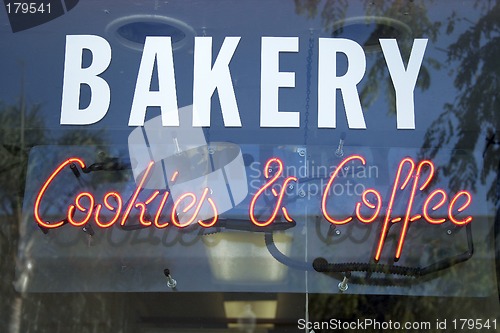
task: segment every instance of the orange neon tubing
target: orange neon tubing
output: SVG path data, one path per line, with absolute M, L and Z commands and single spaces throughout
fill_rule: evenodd
M 400 237 L 396 251 L 395 258 L 398 259 L 400 258 L 405 241 L 407 232 L 408 231 L 410 215 L 412 210 L 419 181 L 422 173 L 422 169 L 424 165 L 429 166 L 430 170 L 427 178 L 423 185 L 418 189 L 421 191 L 425 189 L 432 179 L 434 175 L 434 166 L 432 162 L 428 160 L 424 160 L 419 163 L 411 191 L 410 198 L 408 202 L 407 209 L 403 223 L 403 226 L 401 232 Z
M 321 206 L 323 215 L 327 221 L 335 225 L 342 225 L 350 222 L 354 218 L 351 216 L 343 220 L 338 221 L 333 218 L 328 214 L 326 204 L 331 186 L 333 182 L 337 176 L 339 172 L 346 164 L 352 160 L 360 160 L 364 166 L 366 164 L 366 160 L 362 156 L 358 155 L 351 155 L 343 160 L 337 167 L 335 171 L 332 174 L 327 185 L 324 190 L 322 198 L 322 202 Z
M 131 210 L 134 205 L 135 201 L 144 185 L 155 162 L 151 161 L 148 165 L 141 180 L 132 196 L 128 205 L 124 213 L 123 217 L 121 221 L 121 225 L 123 226 L 128 218 Z
M 377 261 L 380 259 L 381 253 L 384 245 L 388 230 L 391 220 L 391 216 L 392 210 L 394 203 L 395 195 L 398 188 L 402 190 L 406 187 L 412 175 L 415 168 L 415 164 L 413 160 L 407 157 L 402 160 L 399 164 L 392 191 L 387 210 L 386 215 L 382 228 L 374 259 Z M 410 163 L 410 169 L 406 178 L 401 187 L 398 186 L 399 182 L 403 168 L 406 163 Z
M 207 223 L 201 220 L 198 220 L 198 222 L 201 226 L 205 228 L 209 228 L 213 226 L 217 222 L 218 218 L 218 211 L 216 206 L 212 198 L 208 198 L 207 200 L 212 208 L 214 215 L 211 221 Z
M 269 179 L 269 181 L 261 187 L 253 197 L 250 204 L 249 211 L 249 215 L 251 220 L 253 224 L 259 227 L 265 227 L 271 224 L 276 218 L 277 214 L 279 210 L 282 205 L 283 198 L 285 194 L 288 183 L 292 181 L 297 181 L 297 177 L 287 177 L 284 181 L 279 193 L 277 196 L 277 200 L 274 208 L 272 213 L 268 219 L 264 221 L 259 221 L 255 216 L 255 207 L 257 199 L 260 197 L 265 190 L 273 185 L 283 173 L 283 165 L 282 161 L 278 158 L 270 158 L 266 163 L 264 168 L 264 172 L 265 178 Z M 271 177 L 269 175 L 269 168 L 272 163 L 277 163 L 279 168 L 277 172 Z M 273 195 L 277 194 L 273 187 L 272 189 Z
M 422 215 L 418 214 L 416 215 L 411 218 L 410 217 L 410 222 L 414 222 L 422 218 Z
M 287 209 L 285 208 L 287 207 L 282 207 L 282 210 L 284 218 L 289 222 L 293 222 L 293 220 L 288 213 Z
M 431 210 L 435 211 L 441 207 L 443 206 L 447 199 L 447 195 L 445 191 L 441 189 L 437 189 L 432 192 L 429 195 L 424 203 L 422 212 L 425 220 L 429 223 L 432 224 L 441 224 L 445 222 L 447 220 L 444 218 L 434 218 L 430 216 L 428 211 L 428 207 L 433 198 L 438 195 L 441 195 L 441 200 L 431 208 L 433 209 Z
M 175 171 L 170 180 L 171 182 L 175 182 L 179 174 L 179 172 L 177 171 Z
M 368 189 L 363 192 L 362 196 L 362 200 L 365 205 L 369 208 L 371 209 L 375 209 L 374 213 L 373 214 L 370 218 L 365 218 L 362 216 L 360 211 L 361 207 L 361 203 L 359 201 L 356 205 L 356 216 L 358 220 L 364 223 L 368 224 L 374 221 L 378 216 L 382 206 L 382 200 L 381 196 L 379 192 L 373 189 Z M 374 205 L 370 203 L 366 197 L 368 193 L 372 194 L 376 197 L 377 201 L 377 205 Z
M 107 228 L 112 226 L 118 219 L 122 209 L 123 202 L 121 197 L 119 193 L 115 192 L 108 192 L 104 197 L 104 204 L 109 211 L 115 211 L 115 215 L 111 220 L 106 223 L 99 220 L 99 216 L 103 205 L 99 204 L 97 206 L 95 216 L 95 221 L 98 226 L 102 228 Z M 114 197 L 117 203 L 117 207 L 113 207 L 109 202 L 109 197 Z
M 68 159 L 59 165 L 52 173 L 42 186 L 39 192 L 35 201 L 34 210 L 34 217 L 38 224 L 44 227 L 49 229 L 53 228 L 57 228 L 63 225 L 66 222 L 63 220 L 53 223 L 47 222 L 42 219 L 39 212 L 42 199 L 47 189 L 55 177 L 61 172 L 64 167 L 73 163 L 78 163 L 82 169 L 85 168 L 85 163 L 81 159 L 74 157 Z
M 457 200 L 460 196 L 465 195 L 466 197 L 466 201 L 459 209 L 458 207 L 458 212 L 462 212 L 464 210 L 468 207 L 469 207 L 472 201 L 472 197 L 470 193 L 467 191 L 463 190 L 458 192 L 451 201 L 450 204 L 448 211 L 448 215 L 451 222 L 455 224 L 455 225 L 462 226 L 467 224 L 473 220 L 472 216 L 469 216 L 462 220 L 459 220 L 454 217 L 452 213 L 453 212 L 453 208 Z
M 152 202 L 158 195 L 159 194 L 159 190 L 157 190 L 153 192 L 153 193 L 150 197 L 143 202 L 136 203 L 134 206 L 140 210 L 139 219 L 140 224 L 144 225 L 145 226 L 151 226 L 152 222 L 145 219 L 146 212 L 147 208 L 146 206 Z
M 94 204 L 95 200 L 93 195 L 87 192 L 81 192 L 75 199 L 75 204 L 79 211 L 84 212 L 87 210 L 87 213 L 85 217 L 82 221 L 78 222 L 73 219 L 73 217 L 75 209 L 75 205 L 70 205 L 67 214 L 67 218 L 70 224 L 77 227 L 83 226 L 89 221 L 91 217 L 93 212 Z M 82 197 L 85 197 L 89 199 L 89 208 L 87 209 L 81 205 L 80 201 Z
M 146 209 L 146 205 L 142 202 L 138 202 L 140 203 L 136 203 L 135 207 L 140 210 L 139 216 L 139 220 L 140 224 L 147 227 L 152 225 L 152 221 L 145 220 Z
M 167 222 L 160 224 L 159 219 L 161 215 L 161 213 L 169 196 L 170 193 L 167 191 L 163 196 L 160 203 L 158 207 L 158 209 L 155 215 L 154 222 L 155 227 L 159 229 L 161 229 L 167 227 L 169 224 L 169 222 Z
M 184 228 L 190 225 L 194 220 L 199 211 L 199 206 L 195 211 L 195 212 L 187 222 L 181 223 L 178 219 L 176 212 L 178 207 L 182 201 L 186 198 L 191 198 L 191 200 L 188 204 L 183 210 L 182 212 L 185 213 L 191 209 L 195 204 L 197 200 L 196 196 L 195 194 L 191 192 L 187 192 L 182 195 L 178 198 L 174 204 L 172 211 L 171 216 L 172 223 L 176 226 L 180 228 Z

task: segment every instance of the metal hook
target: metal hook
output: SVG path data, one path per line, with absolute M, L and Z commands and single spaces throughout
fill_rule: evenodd
M 343 279 L 338 285 L 339 291 L 343 293 L 343 292 L 347 291 L 349 286 L 348 285 L 348 275 L 350 274 L 346 274 Z
M 167 279 L 167 286 L 172 289 L 174 289 L 175 288 L 177 283 L 175 279 L 174 280 L 170 274 L 170 273 L 169 269 L 165 269 L 164 272 L 165 275 Z
M 343 157 L 344 155 L 343 147 L 345 138 L 346 136 L 345 132 L 342 132 L 340 138 L 338 146 L 336 152 L 335 150 L 335 155 L 338 157 Z

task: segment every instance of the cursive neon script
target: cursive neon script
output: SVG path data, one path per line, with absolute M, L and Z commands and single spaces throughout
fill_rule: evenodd
M 397 261 L 401 256 L 410 224 L 422 219 L 432 225 L 438 225 L 449 221 L 458 226 L 465 226 L 472 221 L 473 217 L 463 212 L 472 204 L 472 196 L 467 190 L 461 190 L 450 196 L 444 189 L 438 188 L 431 191 L 430 186 L 435 178 L 436 168 L 431 160 L 423 160 L 417 163 L 412 158 L 406 157 L 400 161 L 387 202 L 379 191 L 373 188 L 364 189 L 354 206 L 352 215 L 341 218 L 335 217 L 330 204 L 336 199 L 331 196 L 331 189 L 335 181 L 342 177 L 341 170 L 349 163 L 367 164 L 365 158 L 360 155 L 352 155 L 345 158 L 331 174 L 321 196 L 321 211 L 325 219 L 333 225 L 345 225 L 356 220 L 364 224 L 371 224 L 379 218 L 381 225 L 374 256 L 374 261 L 379 261 L 391 226 L 401 222 L 401 229 L 394 257 Z M 129 200 L 125 204 L 121 194 L 115 191 L 108 191 L 99 203 L 91 192 L 79 192 L 67 207 L 66 218 L 55 222 L 46 221 L 40 212 L 44 197 L 57 176 L 66 168 L 85 167 L 84 161 L 76 157 L 72 157 L 63 162 L 53 171 L 42 185 L 37 195 L 34 206 L 34 218 L 40 226 L 51 229 L 60 227 L 67 223 L 77 227 L 85 226 L 92 219 L 99 228 L 109 228 L 118 223 L 124 227 L 130 219 L 132 209 L 138 210 L 137 218 L 141 227 L 154 227 L 162 229 L 170 225 L 180 228 L 184 228 L 195 223 L 204 228 L 214 227 L 219 217 L 215 200 L 211 195 L 210 187 L 204 187 L 199 195 L 192 192 L 186 192 L 172 201 L 169 209 L 165 209 L 170 193 L 166 191 L 154 190 L 145 200 L 139 200 L 139 195 L 150 174 L 155 162 L 151 161 L 137 184 L 136 188 Z M 273 157 L 264 165 L 264 175 L 267 181 L 252 197 L 249 208 L 249 223 L 264 228 L 270 226 L 280 214 L 289 222 L 294 221 L 284 203 L 287 187 L 301 181 L 295 177 L 284 177 L 283 173 L 285 169 L 283 163 L 279 158 Z M 262 216 L 256 217 L 256 204 L 269 190 L 272 194 L 274 201 L 270 215 L 264 221 Z M 397 196 L 402 197 L 407 197 L 404 216 L 396 216 L 393 212 Z M 203 220 L 198 217 L 204 204 L 211 210 L 211 218 Z M 425 199 L 419 210 L 414 204 L 416 195 L 423 195 Z M 176 171 L 170 178 L 174 183 L 179 173 Z M 148 208 L 156 210 L 154 214 L 148 214 Z M 278 166 L 271 175 L 271 166 Z M 103 209 L 109 211 L 105 219 Z M 168 221 L 163 220 L 166 216 L 170 217 Z
M 400 258 L 408 229 L 410 223 L 423 219 L 432 224 L 443 224 L 447 219 L 434 217 L 431 214 L 443 207 L 449 197 L 443 189 L 437 189 L 428 194 L 424 202 L 421 214 L 412 215 L 412 209 L 417 191 L 422 192 L 427 189 L 435 174 L 435 166 L 430 160 L 423 160 L 417 164 L 411 158 L 407 157 L 400 161 L 387 206 L 374 259 L 379 261 L 391 223 L 403 223 L 395 255 L 395 260 Z M 361 201 L 356 203 L 355 208 L 356 218 L 363 223 L 372 223 L 379 217 L 383 202 L 381 194 L 376 189 L 366 189 L 361 195 Z M 341 225 L 353 221 L 353 216 L 349 216 L 341 220 L 337 220 L 330 215 L 327 204 L 332 183 L 338 178 L 339 172 L 349 162 L 358 161 L 366 165 L 366 161 L 361 155 L 352 155 L 343 160 L 332 174 L 322 196 L 322 213 L 326 220 L 335 225 Z M 461 212 L 471 205 L 472 199 L 471 195 L 468 191 L 460 190 L 453 196 L 447 209 L 447 218 L 456 225 L 462 226 L 471 222 L 473 217 L 469 216 L 461 219 L 455 216 L 455 212 Z M 405 215 L 401 217 L 392 216 L 395 199 L 397 194 L 406 189 L 410 189 L 410 195 L 408 201 Z M 360 211 L 363 206 L 374 212 L 369 217 L 363 216 Z M 372 197 L 371 202 L 368 197 Z M 459 206 L 458 202 L 463 202 Z
M 79 158 L 70 158 L 58 166 L 43 184 L 36 198 L 34 209 L 34 217 L 38 224 L 45 228 L 57 228 L 68 222 L 74 226 L 82 226 L 89 222 L 93 215 L 96 224 L 102 228 L 109 228 L 119 220 L 122 227 L 129 219 L 132 208 L 139 209 L 139 221 L 142 226 L 148 227 L 153 225 L 157 228 L 161 229 L 166 227 L 171 223 L 177 227 L 182 228 L 186 227 L 194 222 L 203 204 L 208 203 L 213 211 L 211 221 L 197 220 L 198 225 L 208 228 L 217 223 L 218 215 L 216 206 L 212 198 L 208 196 L 209 188 L 204 188 L 200 198 L 191 192 L 184 193 L 175 200 L 170 214 L 170 221 L 159 221 L 170 193 L 166 190 L 160 200 L 160 191 L 156 190 L 145 200 L 139 201 L 138 196 L 151 172 L 154 162 L 150 162 L 123 212 L 123 199 L 119 193 L 112 191 L 106 193 L 103 198 L 104 207 L 115 215 L 108 221 L 102 221 L 101 212 L 103 208 L 102 204 L 95 205 L 96 200 L 93 194 L 86 192 L 79 193 L 75 198 L 73 203 L 68 206 L 66 219 L 55 222 L 45 221 L 40 212 L 40 207 L 45 194 L 52 183 L 65 167 L 75 165 L 85 168 L 85 162 Z M 160 201 L 153 220 L 148 220 L 147 208 L 152 202 L 159 199 Z M 178 214 L 179 209 L 184 215 L 191 211 L 190 217 L 184 221 L 180 221 Z M 84 217 L 78 221 L 73 217 L 76 211 L 83 213 Z M 175 172 L 171 179 L 174 182 L 179 172 Z M 110 202 L 110 198 L 114 198 L 114 205 Z

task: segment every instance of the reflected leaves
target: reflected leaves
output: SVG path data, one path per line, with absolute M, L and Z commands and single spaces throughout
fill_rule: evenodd
M 26 178 L 28 170 L 28 160 L 30 149 L 37 145 L 54 144 L 95 145 L 104 145 L 105 139 L 103 131 L 90 132 L 82 130 L 73 131 L 69 134 L 54 133 L 45 125 L 41 104 L 29 104 L 22 91 L 19 103 L 10 105 L 0 102 L 0 241 L 0 270 L 2 277 L 0 284 L 0 311 L 3 315 L 0 325 L 0 332 L 8 332 L 19 320 L 25 323 L 29 321 L 33 313 L 30 309 L 35 304 L 36 298 L 25 298 L 14 291 L 16 265 L 19 237 L 19 230 L 22 219 L 22 209 Z M 17 310 L 11 306 L 14 301 L 20 306 Z M 49 325 L 47 330 L 42 331 L 52 331 Z
M 362 105 L 365 110 L 369 108 L 380 98 L 380 94 L 385 94 L 387 103 L 388 113 L 395 114 L 396 110 L 394 86 L 387 70 L 386 62 L 379 48 L 374 48 L 370 43 L 377 42 L 379 38 L 394 38 L 399 35 L 398 42 L 402 57 L 406 67 L 411 51 L 414 38 L 427 38 L 433 41 L 437 39 L 442 22 L 438 21 L 432 21 L 429 17 L 425 1 L 373 1 L 366 0 L 361 2 L 361 6 L 354 2 L 330 0 L 323 2 L 312 0 L 295 0 L 296 12 L 309 18 L 313 19 L 320 15 L 323 29 L 334 37 L 343 38 L 341 29 L 347 25 L 346 17 L 349 9 L 362 8 L 366 25 L 374 25 L 378 27 L 368 36 L 360 35 L 365 39 L 355 41 L 363 46 L 367 54 L 367 71 L 361 84 L 360 97 Z M 441 69 L 440 62 L 426 54 L 423 62 L 416 85 L 422 91 L 429 89 L 431 82 L 431 71 Z M 409 34 L 404 32 L 405 28 L 409 30 Z M 345 38 L 353 39 L 350 35 Z M 388 24 L 387 27 L 380 23 Z
M 458 38 L 448 48 L 448 65 L 453 68 L 454 84 L 458 92 L 454 101 L 445 105 L 445 112 L 429 127 L 422 147 L 434 147 L 428 157 L 432 158 L 439 154 L 441 147 L 451 147 L 455 149 L 450 157 L 446 173 L 450 178 L 450 186 L 457 184 L 465 184 L 471 189 L 475 189 L 478 174 L 482 184 L 490 183 L 488 190 L 487 199 L 492 202 L 497 198 L 496 184 L 489 177 L 498 173 L 498 154 L 500 150 L 498 145 L 492 145 L 485 154 L 482 169 L 481 162 L 470 157 L 466 160 L 459 149 L 482 149 L 484 140 L 500 130 L 500 121 L 498 93 L 500 89 L 500 18 L 500 5 L 498 1 L 492 2 L 477 2 L 475 7 L 479 12 L 479 18 L 477 22 L 473 22 L 454 13 L 450 16 L 446 32 L 450 34 L 458 30 L 458 25 L 467 27 L 459 33 Z
M 320 1 L 295 0 L 297 13 L 311 19 L 321 15 L 324 31 L 331 32 L 335 23 L 345 18 L 349 5 L 365 16 L 388 17 L 396 18 L 411 28 L 412 38 L 427 38 L 434 43 L 440 38 L 453 40 L 447 49 L 435 49 L 446 52 L 447 63 L 442 63 L 426 54 L 417 82 L 417 88 L 423 91 L 431 87 L 432 75 L 446 75 L 441 69 L 447 68 L 456 89 L 455 98 L 445 105 L 442 112 L 426 131 L 420 158 L 434 158 L 440 155 L 445 148 L 452 154 L 446 155 L 446 166 L 439 166 L 443 176 L 449 179 L 449 189 L 465 188 L 475 191 L 479 181 L 489 186 L 487 199 L 493 203 L 498 195 L 495 181 L 498 171 L 499 144 L 492 145 L 486 153 L 483 166 L 476 156 L 465 151 L 481 151 L 485 144 L 485 139 L 496 134 L 495 140 L 500 140 L 500 107 L 499 103 L 500 79 L 500 1 L 477 1 L 470 5 L 470 15 L 464 16 L 454 11 L 449 14 L 430 13 L 434 1 L 362 1 L 362 5 L 340 1 Z M 477 301 L 469 298 L 455 298 L 454 302 L 462 305 L 450 306 L 448 300 L 430 297 L 416 298 L 392 298 L 385 296 L 359 295 L 314 295 L 310 297 L 309 307 L 312 321 L 333 318 L 351 320 L 369 318 L 380 320 L 397 319 L 401 321 L 413 321 L 419 319 L 452 316 L 461 308 L 470 310 L 477 308 Z M 395 98 L 394 89 L 385 67 L 385 61 L 381 53 L 368 53 L 367 58 L 367 71 L 360 90 L 361 103 L 365 109 L 371 106 L 384 94 L 390 113 L 395 113 Z M 456 291 L 463 277 L 460 269 L 450 268 L 446 281 L 455 281 L 456 285 L 442 286 Z M 492 291 L 483 289 L 490 284 L 488 274 L 481 274 L 476 287 L 479 294 Z M 407 41 L 398 40 L 403 60 L 407 62 L 412 45 Z M 484 272 L 484 267 L 473 267 L 482 262 L 474 263 L 471 271 Z M 498 300 L 490 298 L 481 301 L 496 305 Z M 440 17 L 438 21 L 430 17 Z M 455 3 L 450 1 L 453 10 Z M 479 17 L 472 20 L 467 17 Z M 435 85 L 433 89 L 441 89 Z

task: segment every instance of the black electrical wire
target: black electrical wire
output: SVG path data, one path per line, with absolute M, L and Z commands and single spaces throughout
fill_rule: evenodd
M 282 253 L 277 247 L 274 241 L 273 237 L 273 233 L 265 233 L 265 243 L 268 250 L 275 260 L 289 267 L 300 270 L 307 271 L 315 271 L 311 263 L 296 260 L 289 257 Z

